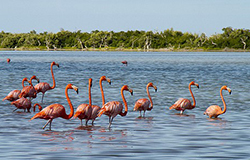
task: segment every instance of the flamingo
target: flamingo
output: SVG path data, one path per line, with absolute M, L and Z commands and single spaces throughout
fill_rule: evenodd
M 128 62 L 125 60 L 126 61 L 121 61 L 121 63 L 125 64 L 127 67 Z
M 68 84 L 65 89 L 65 92 L 66 98 L 70 107 L 70 113 L 71 114 L 67 115 L 64 107 L 60 104 L 52 104 L 48 106 L 41 111 L 34 115 L 30 120 L 30 121 L 34 119 L 39 118 L 43 119 L 48 120 L 46 124 L 44 125 L 43 130 L 50 122 L 49 130 L 51 130 L 51 126 L 53 119 L 60 117 L 66 119 L 70 119 L 74 114 L 74 109 L 72 104 L 68 95 L 68 89 L 74 89 L 77 93 L 78 95 L 78 87 L 75 86 L 71 84 Z
M 111 80 L 105 76 L 102 76 L 99 81 L 100 88 L 102 96 L 102 105 L 106 104 L 105 103 L 105 100 L 104 93 L 102 85 L 102 81 L 107 81 L 111 86 Z M 92 105 L 92 111 L 91 118 L 90 118 L 92 121 L 92 125 L 94 125 L 94 122 L 95 120 L 98 116 L 99 110 L 100 112 L 101 107 L 100 107 L 96 105 Z
M 16 100 L 19 99 L 19 96 L 21 92 L 21 90 L 15 90 L 11 91 L 5 98 L 4 97 L 2 101 L 7 100 L 11 101 L 11 102 Z M 28 83 L 28 79 L 25 77 L 24 79 L 23 77 L 22 84 L 23 89 L 25 86 L 24 87 L 24 82 L 27 81 Z
M 40 112 L 42 109 L 41 105 L 39 103 L 35 103 L 33 107 L 33 112 L 35 112 L 36 108 L 37 105 Z
M 170 108 L 169 106 L 170 111 L 172 109 L 180 110 L 180 114 L 184 114 L 182 113 L 187 109 L 191 109 L 195 108 L 196 104 L 196 102 L 193 94 L 191 89 L 191 85 L 194 85 L 198 87 L 196 88 L 199 88 L 199 84 L 198 84 L 193 81 L 191 82 L 190 82 L 189 86 L 189 90 L 191 94 L 193 100 L 193 104 L 191 104 L 191 101 L 187 99 L 183 98 L 179 98 Z
M 52 62 L 51 65 L 51 72 L 53 81 L 53 85 L 52 87 L 46 82 L 41 82 L 36 85 L 35 86 L 36 91 L 37 93 L 42 92 L 42 98 L 41 102 L 43 103 L 43 101 L 44 95 L 46 91 L 54 89 L 56 85 L 55 79 L 53 71 L 53 66 L 56 65 L 59 69 L 59 64 L 54 62 Z
M 89 104 L 85 104 L 85 103 L 78 106 L 76 112 L 74 116 L 74 118 L 78 118 L 77 117 L 81 120 L 81 127 L 82 125 L 82 119 L 85 119 L 85 125 L 87 126 L 88 121 L 91 119 L 92 110 L 91 95 L 92 79 L 93 78 L 89 78 Z
M 13 112 L 17 110 L 18 109 L 24 109 L 24 113 L 25 112 L 27 108 L 27 112 L 30 112 L 31 105 L 31 101 L 29 99 L 22 97 L 21 98 L 16 100 L 16 101 L 11 102 L 11 105 L 15 105 L 16 107 L 17 108 L 13 110 Z
M 220 90 L 220 94 L 223 104 L 224 108 L 222 111 L 222 108 L 217 105 L 213 105 L 207 108 L 205 112 L 204 111 L 204 115 L 208 115 L 209 117 L 210 118 L 214 118 L 212 117 L 216 118 L 220 115 L 225 113 L 227 108 L 226 109 L 226 104 L 222 94 L 222 90 L 227 90 L 229 93 L 230 95 L 232 91 L 231 90 L 231 89 L 226 86 L 222 86 Z
M 153 84 L 151 81 L 150 83 L 148 83 L 146 88 L 149 99 L 149 100 L 146 98 L 142 98 L 136 101 L 134 108 L 134 111 L 138 111 L 139 109 L 140 113 L 140 118 L 141 116 L 141 111 L 143 110 L 144 112 L 143 117 L 145 117 L 145 114 L 146 110 L 151 111 L 153 108 L 153 102 L 149 92 L 149 87 L 153 87 L 155 90 L 156 93 L 157 91 L 157 87 L 154 85 Z M 151 106 L 149 108 L 149 106 L 151 102 Z
M 109 124 L 108 128 L 110 128 L 113 120 L 118 114 L 122 116 L 126 116 L 126 115 L 128 111 L 127 103 L 125 98 L 124 95 L 123 91 L 125 90 L 130 92 L 132 96 L 133 94 L 133 90 L 131 89 L 126 85 L 124 85 L 121 89 L 121 94 L 125 107 L 125 112 L 122 112 L 123 108 L 123 104 L 121 102 L 115 101 L 108 102 L 105 104 L 103 106 L 99 112 L 98 116 L 100 117 L 103 114 L 107 115 L 109 118 Z
M 33 75 L 28 82 L 30 83 L 30 86 L 25 86 L 22 90 L 19 96 L 19 98 L 23 97 L 27 98 L 25 97 L 29 97 L 30 101 L 31 99 L 32 98 L 36 98 L 37 94 L 37 93 L 32 83 L 32 80 L 35 79 L 36 79 L 39 84 L 39 79 L 34 75 Z
M 11 59 L 10 61 L 10 58 L 7 58 L 7 63 L 10 63 Z

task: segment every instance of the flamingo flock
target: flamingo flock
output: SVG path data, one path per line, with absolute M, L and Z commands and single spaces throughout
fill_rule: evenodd
M 74 108 L 72 104 L 68 94 L 68 90 L 75 90 L 78 95 L 78 87 L 70 83 L 66 85 L 65 90 L 65 94 L 71 113 L 67 114 L 64 106 L 58 103 L 52 104 L 44 108 L 38 103 L 33 105 L 33 113 L 38 108 L 39 112 L 34 115 L 30 120 L 31 121 L 38 118 L 47 120 L 47 123 L 41 128 L 45 129 L 49 123 L 49 130 L 51 130 L 52 121 L 57 118 L 60 117 L 68 120 L 72 118 L 76 119 L 77 117 L 80 121 L 80 126 L 83 126 L 82 121 L 85 118 L 85 126 L 88 126 L 88 121 L 92 119 L 92 127 L 94 124 L 95 119 L 104 115 L 108 116 L 108 128 L 110 128 L 115 117 L 119 115 L 123 117 L 127 115 L 128 111 L 128 104 L 126 100 L 124 95 L 124 91 L 128 91 L 133 96 L 133 89 L 126 85 L 121 86 L 121 96 L 123 103 L 119 101 L 110 101 L 105 104 L 105 98 L 102 83 L 103 81 L 107 81 L 111 85 L 111 80 L 105 76 L 101 76 L 99 82 L 102 100 L 102 107 L 97 106 L 92 104 L 91 90 L 93 81 L 92 78 L 89 78 L 88 92 L 89 96 L 89 102 L 80 104 L 77 108 L 74 114 Z M 41 92 L 42 94 L 41 103 L 43 103 L 45 93 L 50 90 L 53 90 L 56 86 L 56 82 L 53 70 L 53 66 L 57 66 L 59 69 L 59 63 L 52 62 L 50 67 L 53 83 L 52 87 L 46 82 L 39 82 L 39 80 L 34 74 L 28 81 L 27 77 L 23 78 L 22 83 L 22 90 L 14 90 L 10 92 L 7 96 L 2 99 L 2 101 L 8 100 L 13 105 L 17 108 L 12 111 L 14 112 L 18 109 L 22 109 L 26 112 L 30 112 L 32 105 L 32 100 L 36 98 L 38 93 Z M 188 87 L 192 98 L 192 103 L 190 99 L 183 98 L 179 98 L 173 105 L 169 107 L 169 110 L 176 109 L 174 110 L 180 111 L 180 115 L 183 115 L 185 110 L 193 110 L 196 106 L 196 100 L 192 91 L 191 86 L 195 86 L 199 89 L 199 84 L 193 81 L 189 83 Z M 146 86 L 146 90 L 148 98 L 144 98 L 138 99 L 135 103 L 133 111 L 139 111 L 140 113 L 139 118 L 145 118 L 146 111 L 151 111 L 153 108 L 153 101 L 149 92 L 149 88 L 153 88 L 157 93 L 157 87 L 150 81 Z M 222 94 L 222 90 L 227 90 L 231 94 L 231 89 L 226 86 L 222 86 L 220 90 L 220 94 L 222 101 L 223 105 L 223 109 L 217 105 L 213 105 L 207 108 L 204 114 L 211 118 L 216 118 L 220 115 L 225 113 L 227 109 L 225 101 Z M 33 86 L 32 80 L 36 80 L 37 84 Z M 122 61 L 123 64 L 127 65 L 127 61 Z M 25 81 L 29 83 L 29 85 L 25 86 Z M 141 112 L 143 111 L 143 117 Z M 8 63 L 11 61 L 9 59 Z

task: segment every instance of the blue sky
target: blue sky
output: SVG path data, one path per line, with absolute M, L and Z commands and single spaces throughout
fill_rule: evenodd
M 222 28 L 230 26 L 234 28 L 242 28 L 249 29 L 250 25 L 250 0 L 38 0 L 1 0 L 0 13 L 0 31 L 16 33 L 26 33 L 32 30 L 36 30 L 38 33 L 46 31 L 56 33 L 62 29 L 72 31 L 80 30 L 83 32 L 89 32 L 93 30 L 118 31 L 139 30 L 150 31 L 163 31 L 172 28 L 179 31 L 194 33 L 204 33 L 209 36 L 218 33 L 222 33 Z

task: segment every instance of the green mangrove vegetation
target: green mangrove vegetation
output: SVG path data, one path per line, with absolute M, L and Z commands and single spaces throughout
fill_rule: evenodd
M 62 29 L 56 33 L 52 33 L 48 32 L 38 33 L 34 30 L 27 33 L 14 33 L 0 32 L 0 49 L 27 50 L 119 50 L 158 51 L 222 51 L 250 51 L 250 29 L 233 29 L 232 27 L 222 28 L 222 34 L 215 34 L 208 37 L 205 33 L 199 34 L 194 34 L 186 32 L 176 31 L 172 29 L 168 29 L 160 32 L 156 31 L 122 31 L 118 32 L 110 31 L 100 31 L 96 30 L 89 33 L 80 30 L 72 32 Z

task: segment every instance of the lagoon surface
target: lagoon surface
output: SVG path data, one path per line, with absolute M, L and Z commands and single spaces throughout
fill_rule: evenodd
M 0 51 L 0 71 L 1 75 L 0 84 L 1 88 L 0 99 L 4 98 L 10 91 L 22 88 L 21 82 L 24 77 L 35 75 L 43 82 L 47 82 L 53 85 L 50 70 L 50 64 L 53 60 L 60 64 L 60 68 L 54 67 L 54 73 L 56 80 L 56 89 L 46 92 L 42 108 L 54 103 L 59 103 L 65 106 L 67 113 L 69 113 L 69 107 L 65 97 L 64 91 L 67 84 L 71 83 L 79 87 L 78 96 L 73 90 L 69 90 L 69 96 L 75 109 L 82 103 L 88 103 L 88 79 L 93 78 L 92 97 L 92 104 L 102 105 L 99 83 L 99 78 L 104 75 L 111 79 L 112 83 L 103 82 L 106 102 L 115 100 L 121 101 L 120 89 L 125 83 L 135 91 L 133 96 L 125 92 L 129 110 L 127 116 L 123 117 L 118 115 L 114 120 L 110 129 L 108 129 L 108 117 L 104 115 L 96 120 L 94 126 L 80 127 L 80 121 L 76 119 L 67 120 L 59 118 L 53 120 L 51 131 L 41 129 L 47 121 L 42 119 L 29 120 L 35 113 L 24 113 L 22 109 L 14 112 L 15 107 L 7 101 L 0 102 L 0 159 L 7 159 L 118 159 L 162 159 L 166 158 L 175 159 L 250 159 L 250 95 L 249 91 L 250 85 L 250 53 L 216 52 L 209 53 L 199 52 L 104 52 L 38 51 Z M 192 87 L 197 105 L 194 110 L 186 110 L 182 116 L 178 115 L 178 111 L 167 109 L 180 97 L 191 99 L 187 84 L 194 80 L 201 88 Z M 159 88 L 156 93 L 151 87 L 150 91 L 154 104 L 154 109 L 146 113 L 146 118 L 138 118 L 140 112 L 134 112 L 133 108 L 137 99 L 147 97 L 146 86 L 148 82 L 152 82 Z M 227 104 L 227 112 L 218 119 L 209 119 L 203 113 L 208 106 L 215 104 L 222 106 L 219 90 L 225 84 L 233 90 L 230 96 L 227 91 L 222 92 Z M 37 98 L 32 100 L 32 104 L 41 102 L 42 93 L 39 93 Z M 128 67 L 122 64 L 123 59 L 128 61 Z M 11 59 L 10 65 L 6 61 L 7 57 Z

